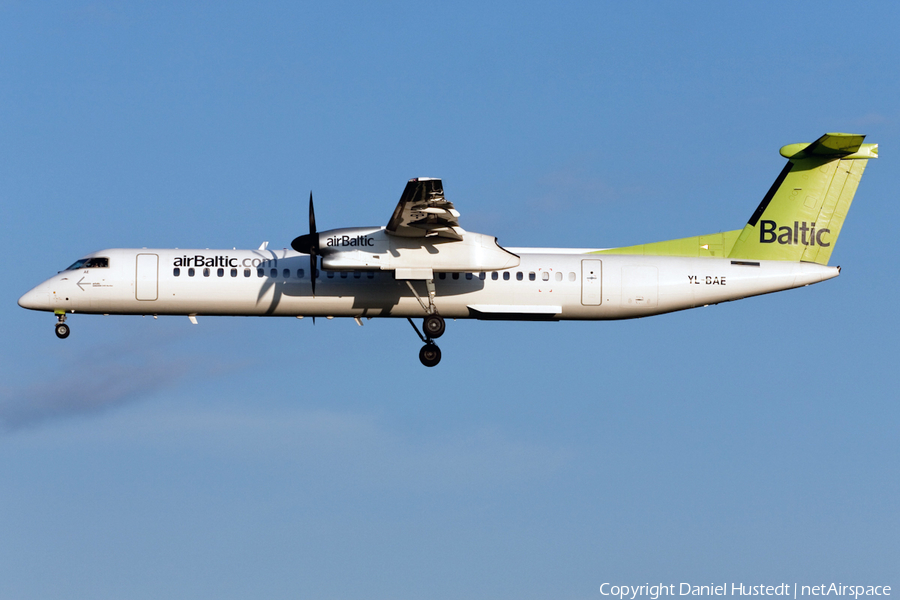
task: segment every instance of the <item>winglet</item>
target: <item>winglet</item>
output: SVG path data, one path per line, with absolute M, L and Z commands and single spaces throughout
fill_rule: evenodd
M 268 241 L 264 241 L 260 246 L 258 249 L 260 251 L 265 251 L 267 248 L 269 242 Z

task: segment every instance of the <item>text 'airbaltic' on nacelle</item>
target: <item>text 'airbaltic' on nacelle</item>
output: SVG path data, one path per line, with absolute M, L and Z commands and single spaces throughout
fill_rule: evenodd
M 519 266 L 520 258 L 500 247 L 495 236 L 462 231 L 463 240 L 453 240 L 436 236 L 431 238 L 410 238 L 387 234 L 384 227 L 332 229 L 318 234 L 318 247 L 324 270 L 395 270 L 399 268 L 428 268 L 436 272 L 501 270 Z

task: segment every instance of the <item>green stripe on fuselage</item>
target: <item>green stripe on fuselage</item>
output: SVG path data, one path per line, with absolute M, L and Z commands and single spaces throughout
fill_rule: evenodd
M 728 256 L 742 230 L 724 232 L 632 246 L 608 249 L 593 252 L 590 254 L 606 254 L 685 257 L 705 257 L 724 258 Z

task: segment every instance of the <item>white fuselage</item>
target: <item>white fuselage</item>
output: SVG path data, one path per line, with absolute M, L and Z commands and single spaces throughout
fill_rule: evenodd
M 309 256 L 289 250 L 110 249 L 89 256 L 108 258 L 108 267 L 66 269 L 28 292 L 18 302 L 26 308 L 64 313 L 184 315 L 375 317 L 422 317 L 426 313 L 409 284 L 421 298 L 427 298 L 425 281 L 396 280 L 394 271 L 319 271 L 314 297 L 311 289 Z M 811 263 L 601 254 L 585 250 L 509 248 L 521 258 L 519 266 L 500 271 L 434 273 L 435 307 L 444 318 L 473 318 L 531 320 L 593 320 L 633 318 L 665 313 L 808 285 L 837 276 L 840 269 Z

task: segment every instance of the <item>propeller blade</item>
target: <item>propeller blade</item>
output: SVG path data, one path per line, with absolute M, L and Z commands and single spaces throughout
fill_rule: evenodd
M 310 234 L 315 234 L 317 230 L 316 231 L 316 226 L 314 210 L 313 201 L 312 191 L 311 190 L 309 201 L 309 226 Z
M 315 296 L 317 260 L 316 253 L 318 241 L 316 233 L 316 226 L 312 191 L 310 191 L 309 206 L 309 223 L 310 235 L 315 238 L 316 247 L 311 248 L 310 257 L 310 271 L 312 295 Z
M 317 233 L 312 192 L 310 192 L 309 207 L 309 225 L 310 233 L 299 236 L 292 241 L 291 246 L 295 251 L 308 254 L 310 258 L 310 273 L 312 293 L 315 297 L 316 278 L 318 246 L 319 241 Z
M 316 279 L 317 263 L 317 258 L 315 253 L 310 253 L 310 275 L 311 279 L 312 295 L 315 296 Z
M 312 192 L 310 192 L 309 213 L 309 219 L 310 233 L 299 236 L 291 242 L 291 247 L 297 252 L 309 254 L 315 254 L 318 248 L 318 239 L 316 227 L 313 203 Z

